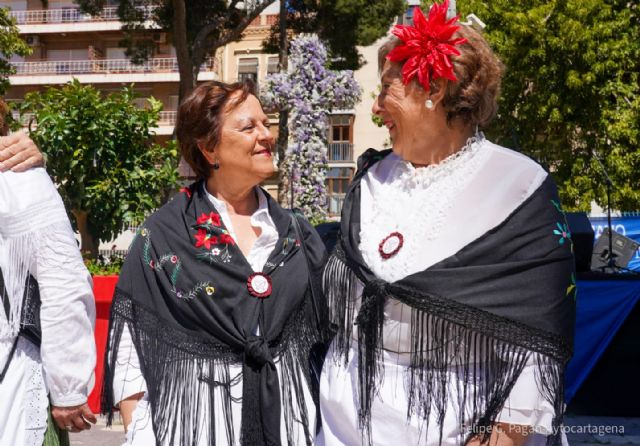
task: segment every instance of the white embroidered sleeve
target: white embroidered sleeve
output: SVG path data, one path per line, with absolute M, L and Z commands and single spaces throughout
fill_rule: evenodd
M 20 178 L 25 188 L 22 192 L 24 206 L 14 216 L 13 221 L 23 226 L 28 235 L 31 239 L 32 258 L 29 270 L 38 282 L 41 301 L 40 315 L 42 330 L 41 355 L 45 379 L 53 405 L 66 407 L 84 404 L 93 386 L 96 356 L 93 330 L 95 319 L 95 308 L 91 278 L 82 260 L 76 240 L 61 200 L 49 178 L 43 170 L 37 169 Z
M 67 221 L 65 229 L 62 224 L 51 228 L 51 232 L 42 235 L 42 243 L 37 245 L 37 275 L 42 303 L 41 309 L 42 339 L 41 353 L 46 380 L 54 406 L 73 406 L 85 403 L 93 385 L 93 374 L 96 358 L 93 330 L 95 318 L 95 304 L 93 299 L 91 278 L 82 261 L 75 238 Z

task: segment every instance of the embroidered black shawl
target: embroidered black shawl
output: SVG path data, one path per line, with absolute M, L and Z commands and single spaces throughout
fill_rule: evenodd
M 202 183 L 196 183 L 182 192 L 145 221 L 132 244 L 117 285 L 111 312 L 110 333 L 106 354 L 103 405 L 111 417 L 114 400 L 112 385 L 120 337 L 125 326 L 129 327 L 147 386 L 152 413 L 153 429 L 159 444 L 195 445 L 204 430 L 215 443 L 215 419 L 224 419 L 230 443 L 238 443 L 232 422 L 229 364 L 241 364 L 243 384 L 240 442 L 244 445 L 269 445 L 292 444 L 291 434 L 294 421 L 303 424 L 309 445 L 315 434 L 307 414 L 302 386 L 312 387 L 308 359 L 310 348 L 325 339 L 326 315 L 322 302 L 314 302 L 309 289 L 309 274 L 318 275 L 326 256 L 323 244 L 308 222 L 302 220 L 301 227 L 310 262 L 305 259 L 290 212 L 283 210 L 266 193 L 270 214 L 278 230 L 279 239 L 263 270 L 272 280 L 271 295 L 265 298 L 256 297 L 249 291 L 248 280 L 253 270 L 229 234 L 214 207 L 206 197 Z M 214 388 L 223 389 L 223 413 L 214 413 Z M 287 439 L 280 439 L 280 411 L 285 413 Z M 285 379 L 280 382 L 273 358 L 279 358 Z M 296 404 L 302 419 L 293 420 L 292 410 Z
M 457 389 L 460 429 L 469 434 L 459 440 L 462 445 L 478 433 L 489 433 L 513 386 L 532 354 L 536 353 L 536 382 L 541 393 L 555 408 L 554 428 L 560 427 L 563 411 L 563 372 L 572 353 L 575 312 L 575 276 L 570 233 L 552 181 L 549 176 L 539 188 L 502 223 L 456 253 L 423 271 L 391 283 L 378 279 L 366 265 L 359 250 L 360 218 L 360 181 L 370 166 L 387 155 L 370 149 L 360 158 L 358 171 L 348 191 L 342 213 L 341 236 L 324 272 L 324 289 L 330 309 L 330 318 L 338 327 L 335 343 L 339 357 L 348 358 L 355 320 L 358 343 L 359 419 L 366 441 L 370 442 L 370 414 L 372 399 L 377 392 L 381 371 L 381 352 L 385 301 L 393 298 L 412 308 L 412 339 L 411 358 L 405 382 L 409 398 L 407 409 L 408 417 L 418 416 L 427 424 L 430 418 L 440 421 L 440 443 L 443 421 L 451 389 Z M 361 307 L 357 310 L 356 280 L 364 283 Z M 457 382 L 452 382 L 450 371 L 457 371 Z M 558 435 L 549 436 L 549 443 L 557 441 Z

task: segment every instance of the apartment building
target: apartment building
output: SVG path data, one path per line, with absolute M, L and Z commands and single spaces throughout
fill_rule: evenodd
M 43 2 L 36 0 L 1 0 L 0 6 L 9 7 L 23 37 L 33 50 L 31 56 L 11 58 L 17 73 L 10 78 L 11 87 L 6 96 L 7 101 L 21 101 L 26 93 L 52 85 L 61 85 L 76 77 L 81 83 L 91 84 L 106 92 L 119 90 L 125 85 L 135 84 L 135 88 L 141 95 L 140 106 L 147 102 L 143 99 L 152 96 L 164 103 L 164 109 L 160 116 L 159 126 L 155 131 L 160 141 L 170 137 L 175 121 L 178 98 L 177 94 L 179 77 L 175 52 L 166 39 L 166 34 L 159 30 L 154 36 L 156 47 L 152 58 L 144 65 L 133 65 L 124 54 L 124 49 L 117 46 L 122 34 L 116 11 L 117 2 L 109 0 L 98 18 L 82 14 L 73 0 L 48 0 L 48 8 L 43 9 Z M 215 60 L 211 59 L 204 64 L 199 80 L 217 79 Z
M 26 93 L 53 85 L 61 85 L 75 78 L 82 83 L 92 84 L 105 92 L 120 90 L 124 85 L 135 84 L 135 89 L 141 94 L 140 107 L 147 97 L 154 97 L 164 104 L 156 133 L 159 143 L 172 136 L 177 111 L 179 73 L 174 49 L 161 29 L 153 34 L 156 45 L 152 58 L 142 65 L 133 65 L 118 45 L 122 35 L 121 26 L 117 14 L 117 0 L 108 0 L 98 18 L 83 14 L 72 0 L 49 0 L 46 8 L 41 0 L 0 0 L 0 7 L 9 7 L 22 36 L 33 49 L 33 53 L 25 58 L 16 56 L 11 61 L 17 72 L 10 77 L 11 87 L 5 96 L 8 101 L 21 101 Z M 278 60 L 277 55 L 263 53 L 262 43 L 277 20 L 278 2 L 274 3 L 246 29 L 242 39 L 227 45 L 202 65 L 198 81 L 219 80 L 228 82 L 251 78 L 259 87 L 267 75 L 277 70 Z M 354 172 L 356 156 L 370 145 L 359 144 L 359 150 L 354 150 L 355 133 L 363 132 L 363 143 L 376 131 L 368 126 L 370 105 L 360 104 L 356 109 L 337 111 L 332 115 L 329 136 L 328 209 L 331 216 L 338 216 L 347 186 Z M 277 178 L 266 181 L 265 188 L 275 195 L 277 188 Z M 188 178 L 191 170 L 185 165 L 181 165 L 181 173 Z M 358 80 L 369 82 L 370 73 L 363 76 L 357 73 Z M 365 102 L 370 102 L 366 92 L 372 88 L 365 87 Z M 271 115 L 272 123 L 277 123 L 277 115 Z M 363 116 L 357 119 L 358 109 Z M 272 129 L 277 133 L 277 124 Z

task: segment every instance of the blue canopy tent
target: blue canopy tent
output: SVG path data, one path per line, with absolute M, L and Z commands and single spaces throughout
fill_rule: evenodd
M 607 280 L 577 280 L 577 310 L 574 355 L 567 367 L 565 383 L 565 396 L 567 403 L 572 399 L 614 337 L 617 332 L 640 299 L 640 280 L 628 280 L 611 278 Z
M 587 275 L 577 281 L 577 310 L 574 355 L 568 366 L 565 384 L 565 395 L 569 403 L 598 361 L 640 298 L 640 276 L 634 278 L 632 274 L 610 275 Z M 612 230 L 640 242 L 640 216 L 638 217 L 617 217 L 612 219 Z M 589 218 L 597 238 L 607 226 L 607 219 L 603 217 Z M 640 272 L 640 252 L 637 252 L 627 268 Z

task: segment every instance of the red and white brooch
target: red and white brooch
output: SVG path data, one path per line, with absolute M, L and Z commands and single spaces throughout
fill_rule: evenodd
M 403 245 L 404 239 L 402 234 L 398 232 L 393 232 L 386 237 L 380 242 L 378 250 L 380 254 L 383 259 L 388 259 L 394 256 L 399 252 Z
M 261 273 L 255 273 L 248 277 L 247 286 L 249 293 L 255 297 L 262 299 L 266 298 L 271 295 L 272 290 L 272 286 L 271 279 L 268 275 Z

